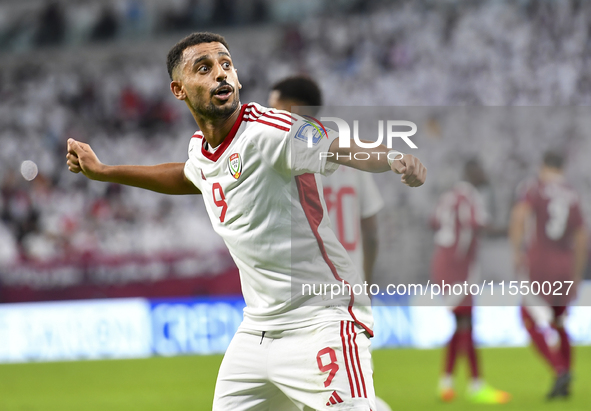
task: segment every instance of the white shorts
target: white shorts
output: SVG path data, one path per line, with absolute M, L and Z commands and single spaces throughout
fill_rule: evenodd
M 376 410 L 371 363 L 370 342 L 367 332 L 350 321 L 336 321 L 287 331 L 259 333 L 239 329 L 229 346 L 220 368 L 216 384 L 213 407 L 213 411 L 264 411 L 354 410 L 365 411 Z

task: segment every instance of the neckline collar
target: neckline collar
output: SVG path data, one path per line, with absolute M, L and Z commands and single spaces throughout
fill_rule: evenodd
M 227 136 L 224 139 L 220 145 L 216 148 L 215 152 L 212 153 L 205 149 L 205 144 L 207 143 L 205 138 L 203 138 L 202 143 L 201 151 L 204 156 L 205 157 L 214 162 L 216 162 L 219 158 L 226 150 L 233 140 L 243 120 L 245 108 L 248 106 L 243 104 L 240 111 L 239 115 Z

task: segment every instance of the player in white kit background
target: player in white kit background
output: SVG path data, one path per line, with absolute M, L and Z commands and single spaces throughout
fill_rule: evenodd
M 424 183 L 427 169 L 411 154 L 388 162 L 386 146 L 370 150 L 384 154 L 362 162 L 347 158 L 347 154 L 365 150 L 358 147 L 340 148 L 334 131 L 325 132 L 310 148 L 305 141 L 294 137 L 305 122 L 299 117 L 285 112 L 268 109 L 254 103 L 241 104 L 239 98 L 240 84 L 225 39 L 211 33 L 195 33 L 178 42 L 168 53 L 167 64 L 173 96 L 185 103 L 200 128 L 190 140 L 188 161 L 149 166 L 103 165 L 88 144 L 68 139 L 67 163 L 70 171 L 83 174 L 90 179 L 129 185 L 167 194 L 202 194 L 213 227 L 226 243 L 238 267 L 245 301 L 244 320 L 229 347 L 219 371 L 214 397 L 213 410 L 376 410 L 369 351 L 372 322 L 371 307 L 355 296 L 344 296 L 342 301 L 322 301 L 323 297 L 293 294 L 293 284 L 359 282 L 360 278 L 345 250 L 331 231 L 321 190 L 319 174 L 329 174 L 342 164 L 373 172 L 395 171 L 406 186 L 417 187 Z
M 384 207 L 384 202 L 377 186 L 371 174 L 348 167 L 341 167 L 328 177 L 322 177 L 324 198 L 332 225 L 337 237 L 346 250 L 360 272 L 364 273 L 366 282 L 372 284 L 372 275 L 378 248 L 378 225 L 377 212 Z M 279 81 L 272 87 L 268 103 L 270 107 L 316 118 L 322 104 L 322 94 L 320 88 L 311 78 L 301 75 L 297 75 Z
M 330 221 L 339 241 L 348 253 L 359 273 L 363 273 L 366 281 L 371 285 L 373 278 L 373 269 L 377 255 L 378 247 L 378 225 L 377 212 L 384 207 L 384 202 L 377 186 L 371 174 L 348 167 L 341 167 L 328 177 L 322 177 L 323 193 Z M 268 101 L 270 107 L 291 112 L 300 115 L 307 115 L 317 119 L 322 105 L 322 93 L 315 81 L 305 75 L 295 75 L 282 80 L 272 86 Z M 391 411 L 390 407 L 380 398 L 376 396 L 376 411 Z

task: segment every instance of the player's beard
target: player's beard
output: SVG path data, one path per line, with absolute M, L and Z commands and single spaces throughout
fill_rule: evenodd
M 210 120 L 219 120 L 227 118 L 231 116 L 238 108 L 240 103 L 239 98 L 239 93 L 237 88 L 233 87 L 232 101 L 225 104 L 221 106 L 215 105 L 211 99 L 207 105 L 192 104 L 195 108 L 195 112 L 201 116 Z M 213 99 L 213 92 L 212 97 Z

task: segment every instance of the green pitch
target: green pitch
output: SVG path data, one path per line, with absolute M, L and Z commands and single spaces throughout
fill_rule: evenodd
M 500 409 L 504 411 L 538 411 L 542 410 L 571 411 L 591 410 L 591 347 L 574 347 L 574 378 L 571 399 L 546 402 L 544 397 L 551 387 L 553 380 L 550 370 L 531 348 L 500 348 L 479 350 L 484 380 L 496 388 L 509 392 L 513 398 L 510 403 L 501 405 L 475 405 L 466 401 L 464 395 L 467 384 L 468 365 L 465 361 L 457 363 L 456 399 L 451 403 L 442 403 L 437 400 L 436 390 L 442 364 L 442 350 L 375 350 L 374 355 L 375 372 L 374 381 L 377 395 L 386 401 L 395 410 L 420 410 L 465 411 Z
M 222 356 L 191 356 L 185 357 L 53 363 L 7 364 L 0 365 L 0 411 L 162 411 L 193 411 L 210 410 L 215 380 Z M 507 405 L 487 406 L 475 406 L 465 401 L 462 394 L 465 386 L 466 363 L 459 363 L 458 399 L 450 404 L 442 404 L 437 401 L 435 393 L 441 362 L 441 350 L 374 350 L 376 392 L 396 410 L 488 410 L 495 408 L 506 410 L 589 410 L 591 399 L 591 347 L 576 347 L 573 395 L 569 401 L 544 402 L 544 396 L 552 381 L 549 370 L 538 359 L 532 350 L 523 348 L 481 349 L 482 366 L 486 380 L 495 387 L 508 391 L 513 395 L 513 401 Z

